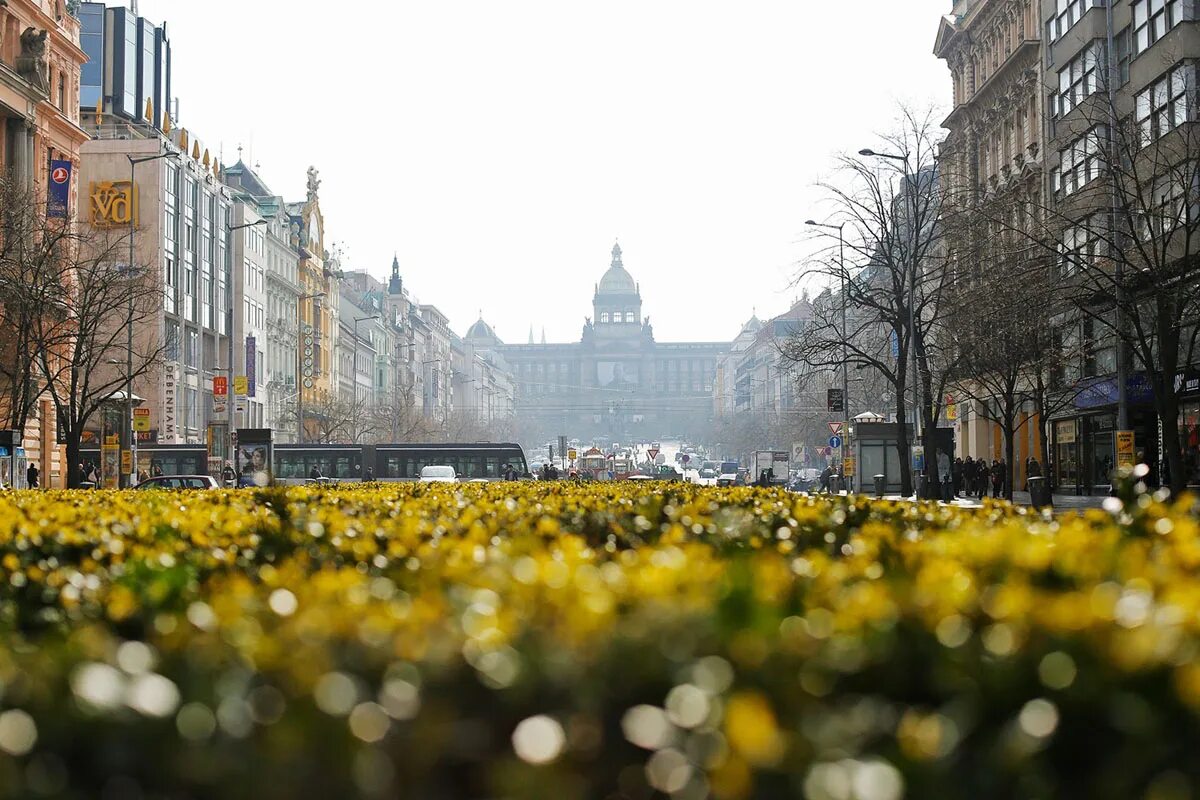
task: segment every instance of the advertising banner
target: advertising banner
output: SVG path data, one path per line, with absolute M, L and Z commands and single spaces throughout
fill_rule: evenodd
M 164 372 L 163 395 L 163 415 L 162 419 L 163 425 L 162 432 L 165 443 L 175 443 L 176 439 L 177 409 L 177 376 L 175 368 L 172 364 Z
M 1135 439 L 1133 431 L 1116 431 L 1117 465 L 1122 467 L 1127 466 L 1133 466 L 1135 463 Z
M 47 218 L 53 218 L 64 219 L 68 218 L 71 181 L 73 164 L 69 161 L 51 160 L 47 198 Z
M 245 361 L 247 384 L 246 396 L 255 398 L 256 392 L 256 340 L 254 336 L 246 336 L 246 352 Z

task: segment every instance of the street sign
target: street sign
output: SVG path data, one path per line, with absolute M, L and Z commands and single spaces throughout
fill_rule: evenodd
M 681 456 L 681 460 L 685 465 L 689 463 L 691 458 L 689 454 L 684 454 Z
M 1133 466 L 1135 463 L 1135 436 L 1133 431 L 1116 431 L 1117 460 L 1117 466 Z
M 565 455 L 568 449 L 568 444 L 566 435 L 560 435 L 558 438 L 558 451 L 560 454 L 560 456 Z
M 845 399 L 844 392 L 839 388 L 831 388 L 827 390 L 827 411 L 834 412 L 845 413 Z
M 577 459 L 577 450 L 573 449 L 568 449 L 568 459 L 573 461 Z
M 923 472 L 925 468 L 925 455 L 923 446 L 914 446 L 911 448 L 912 456 L 912 469 L 917 472 Z
M 228 395 L 228 378 L 224 376 L 218 376 L 213 378 L 213 393 L 214 397 L 223 397 Z
M 647 455 L 651 461 L 656 461 L 658 455 L 660 451 L 656 448 L 649 448 L 647 451 Z
M 135 408 L 133 411 L 134 415 L 133 424 L 134 431 L 141 432 L 146 432 L 150 430 L 150 409 L 146 408 Z
M 836 436 L 840 436 L 842 432 L 844 426 L 843 422 L 837 421 L 839 422 L 829 422 L 828 425 L 832 435 Z
M 792 461 L 801 462 L 805 462 L 806 448 L 801 442 L 793 443 L 791 459 Z
M 834 435 L 829 440 L 829 446 L 834 449 L 839 449 L 843 446 L 843 441 L 841 437 Z
M 244 375 L 239 375 L 234 377 L 234 392 L 236 395 L 245 396 L 248 392 L 248 378 Z

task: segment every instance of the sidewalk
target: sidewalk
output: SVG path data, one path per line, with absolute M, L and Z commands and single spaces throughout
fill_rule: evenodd
M 1051 505 L 1057 511 L 1095 509 L 1101 509 L 1106 496 L 1093 495 L 1089 496 L 1063 495 L 1055 494 Z M 978 508 L 983 506 L 980 498 L 974 497 L 960 497 L 955 498 L 951 504 L 966 508 Z M 1017 506 L 1032 506 L 1031 499 L 1029 492 L 1014 491 L 1013 504 Z M 912 500 L 911 496 L 893 495 L 884 496 L 890 500 Z

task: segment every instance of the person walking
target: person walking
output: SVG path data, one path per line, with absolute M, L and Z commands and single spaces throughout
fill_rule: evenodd
M 364 471 L 362 479 L 364 483 L 369 482 L 374 482 L 375 478 L 372 466 L 371 468 L 369 465 Z
M 961 495 L 964 473 L 964 463 L 963 458 L 959 457 L 955 459 L 952 468 L 953 496 L 956 498 Z
M 975 486 L 976 474 L 976 464 L 972 456 L 968 456 L 963 463 L 963 486 L 965 495 L 969 497 L 973 494 Z
M 236 486 L 237 474 L 231 462 L 226 459 L 222 471 L 222 479 L 225 487 L 232 487 Z
M 991 479 L 992 497 L 995 499 L 1001 496 L 1003 480 L 1003 469 L 999 460 L 993 459 L 990 474 Z
M 35 463 L 30 463 L 27 470 L 27 488 L 31 489 L 35 489 L 39 488 L 39 471 Z
M 939 450 L 937 454 L 938 496 L 943 502 L 950 502 L 950 490 L 952 482 L 952 469 L 949 455 L 943 450 Z

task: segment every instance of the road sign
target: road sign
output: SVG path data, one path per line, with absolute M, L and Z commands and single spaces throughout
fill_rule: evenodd
M 805 462 L 806 448 L 802 443 L 797 442 L 793 444 L 792 451 L 791 460 L 797 462 Z
M 248 378 L 244 375 L 239 375 L 234 377 L 234 391 L 236 395 L 245 396 L 248 391 Z
M 1117 460 L 1117 466 L 1133 466 L 1135 463 L 1135 436 L 1133 431 L 1116 431 Z
M 834 435 L 829 440 L 829 446 L 834 449 L 838 449 L 842 447 L 843 441 L 841 437 Z
M 689 463 L 691 458 L 689 454 L 684 454 L 681 456 L 681 460 L 685 465 Z
M 572 461 L 577 459 L 577 449 L 568 449 L 568 459 Z
M 844 392 L 839 388 L 831 388 L 827 390 L 827 411 L 834 412 L 845 413 L 845 399 Z
M 224 376 L 218 376 L 213 378 L 213 393 L 214 397 L 223 397 L 227 395 L 228 391 L 228 378 Z
M 836 436 L 840 436 L 844 427 L 844 423 L 840 421 L 836 422 L 829 422 L 828 425 L 832 435 Z
M 134 431 L 141 432 L 146 432 L 150 430 L 150 409 L 146 408 L 135 408 L 133 411 L 134 415 L 133 424 Z
M 647 451 L 647 455 L 651 461 L 656 461 L 659 454 L 660 450 L 656 448 L 649 448 Z

